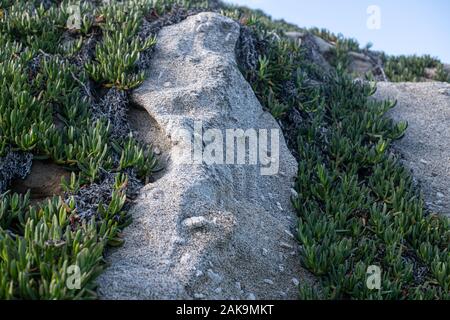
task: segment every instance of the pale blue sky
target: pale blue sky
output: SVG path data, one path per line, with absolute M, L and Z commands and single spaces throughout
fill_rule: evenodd
M 450 64 L 450 0 L 444 0 L 225 0 L 225 2 L 261 9 L 276 19 L 282 18 L 288 22 L 294 23 L 302 27 L 310 27 L 314 26 L 326 28 L 335 33 L 340 32 L 346 36 L 356 38 L 362 46 L 369 42 L 374 44 L 373 49 L 382 50 L 389 54 L 431 54 Z M 381 11 L 381 30 L 370 30 L 367 26 L 367 8 L 372 5 L 377 5 Z

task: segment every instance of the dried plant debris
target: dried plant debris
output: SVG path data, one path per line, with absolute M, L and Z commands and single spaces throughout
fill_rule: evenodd
M 32 163 L 33 155 L 27 152 L 20 152 L 8 151 L 4 157 L 0 157 L 0 193 L 5 192 L 13 179 L 23 179 L 30 173 Z

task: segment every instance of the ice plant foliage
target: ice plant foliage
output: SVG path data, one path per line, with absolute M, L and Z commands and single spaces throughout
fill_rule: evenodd
M 132 220 L 126 210 L 127 198 L 158 166 L 150 146 L 143 145 L 130 134 L 126 122 L 127 91 L 140 85 L 146 75 L 138 68 L 143 57 L 147 59 L 157 39 L 153 35 L 142 37 L 143 22 L 151 25 L 178 7 L 217 10 L 241 23 L 241 35 L 236 52 L 241 70 L 262 103 L 283 126 L 289 145 L 300 163 L 292 202 L 299 216 L 297 237 L 302 249 L 300 263 L 318 277 L 320 284 L 317 288 L 299 286 L 300 299 L 450 299 L 450 227 L 448 219 L 426 212 L 420 195 L 409 174 L 390 151 L 389 143 L 403 135 L 407 127 L 405 123 L 394 123 L 382 116 L 396 103 L 374 101 L 368 98 L 376 91 L 375 85 L 353 80 L 345 71 L 348 64 L 348 51 L 362 51 L 356 41 L 318 29 L 309 31 L 336 45 L 333 64 L 338 71 L 328 74 L 310 62 L 305 49 L 284 36 L 285 31 L 305 31 L 282 21 L 274 21 L 261 12 L 223 4 L 217 1 L 175 0 L 153 1 L 80 1 L 0 0 L 0 186 L 0 299 L 91 299 L 96 297 L 94 278 L 102 271 L 104 248 L 122 244 L 121 232 Z M 65 194 L 37 204 L 31 202 L 30 193 L 18 194 L 9 189 L 11 179 L 25 177 L 29 171 L 32 157 L 54 162 L 70 172 L 70 178 L 60 182 Z M 419 80 L 429 68 L 436 68 L 436 80 L 449 79 L 441 63 L 429 57 L 383 57 L 387 77 L 394 81 Z M 380 289 L 373 290 L 366 283 L 369 266 L 378 266 L 382 272 Z M 77 267 L 78 285 L 71 285 L 73 266 Z M 79 21 L 73 21 L 74 10 L 79 16 Z
M 292 115 L 301 114 L 297 132 L 285 132 L 285 135 L 297 135 L 296 153 L 299 163 L 299 168 L 292 202 L 299 216 L 297 237 L 301 246 L 301 264 L 321 280 L 318 289 L 299 285 L 300 299 L 450 299 L 450 224 L 448 218 L 425 212 L 423 201 L 409 173 L 400 165 L 396 156 L 390 152 L 389 145 L 391 141 L 402 137 L 407 127 L 406 123 L 394 123 L 383 115 L 395 105 L 395 101 L 378 102 L 369 98 L 376 90 L 376 84 L 353 80 L 345 70 L 345 56 L 352 44 L 336 37 L 337 42 L 344 41 L 344 48 L 336 65 L 336 71 L 331 74 L 320 74 L 309 62 L 298 47 L 283 40 L 282 36 L 274 37 L 265 17 L 246 19 L 245 15 L 238 18 L 252 30 L 259 58 L 255 68 L 245 69 L 244 73 L 267 108 L 288 128 Z M 376 265 L 381 270 L 380 288 L 375 290 L 367 285 L 367 270 Z M 270 105 L 275 99 L 283 104 L 282 112 Z
M 10 173 L 2 172 L 0 207 L 0 299 L 80 299 L 96 297 L 94 280 L 103 267 L 103 253 L 106 245 L 121 245 L 120 231 L 131 222 L 124 208 L 130 183 L 136 184 L 136 177 L 146 180 L 156 168 L 157 162 L 149 146 L 143 145 L 130 135 L 121 137 L 111 133 L 110 118 L 98 116 L 94 107 L 111 86 L 116 90 L 128 90 L 142 83 L 143 75 L 136 67 L 141 52 L 148 50 L 155 44 L 155 38 L 140 40 L 135 37 L 143 20 L 143 15 L 149 13 L 150 7 L 143 6 L 144 1 L 117 3 L 103 6 L 92 1 L 80 1 L 81 23 L 79 29 L 69 28 L 67 21 L 72 13 L 70 9 L 75 3 L 68 1 L 2 1 L 0 3 L 0 164 L 2 170 L 12 170 L 10 165 L 27 164 L 27 154 L 32 154 L 35 159 L 48 159 L 71 172 L 70 181 L 61 181 L 66 194 L 38 203 L 30 204 L 30 194 L 17 194 L 7 188 L 12 178 L 24 178 L 30 169 Z M 82 195 L 112 179 L 107 195 L 97 194 L 96 212 L 84 211 L 91 208 Z M 77 267 L 80 286 L 73 288 L 67 285 L 72 265 Z

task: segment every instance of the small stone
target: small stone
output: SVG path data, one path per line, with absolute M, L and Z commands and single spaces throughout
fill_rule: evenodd
M 279 210 L 282 211 L 283 211 L 283 209 L 280 203 L 278 202 L 276 202 L 276 204 Z
M 210 269 L 208 269 L 207 272 L 208 277 L 212 280 L 211 281 L 215 282 L 216 283 L 220 283 L 222 281 L 222 277 L 218 274 L 214 272 Z
M 256 300 L 256 296 L 252 293 L 250 293 L 247 295 L 247 299 L 250 300 Z
M 154 146 L 153 151 L 155 155 L 160 155 L 161 154 L 161 150 L 157 147 L 155 147 Z
M 172 238 L 174 243 L 178 245 L 184 245 L 186 242 L 186 240 L 178 236 L 175 236 Z
M 423 164 L 428 164 L 428 162 L 426 160 L 422 159 L 420 159 L 420 162 Z
M 296 190 L 293 188 L 291 188 L 291 195 L 294 199 L 298 198 L 298 194 Z
M 287 249 L 293 249 L 293 246 L 285 242 L 280 242 L 280 246 Z
M 204 273 L 200 270 L 197 270 L 196 273 L 196 277 L 200 277 L 203 276 Z
M 299 281 L 297 278 L 292 278 L 292 283 L 296 286 L 298 286 L 300 282 Z
M 295 238 L 293 234 L 288 230 L 284 230 L 285 233 L 291 238 Z
M 262 254 L 263 256 L 267 256 L 268 252 L 269 251 L 265 248 L 262 248 Z
M 437 192 L 436 195 L 438 198 L 444 198 L 444 194 L 440 192 Z
M 273 285 L 274 283 L 272 280 L 268 279 L 264 279 L 263 282 L 270 285 Z
M 446 95 L 450 96 L 450 90 L 443 88 L 445 89 L 440 89 L 438 90 L 440 94 Z
M 285 267 L 283 265 L 279 265 L 279 270 L 280 272 L 284 272 L 285 271 Z

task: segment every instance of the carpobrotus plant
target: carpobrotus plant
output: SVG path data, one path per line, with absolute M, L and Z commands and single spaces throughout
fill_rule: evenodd
M 237 52 L 240 67 L 261 102 L 283 126 L 290 148 L 300 163 L 292 201 L 299 217 L 297 238 L 301 246 L 300 263 L 319 278 L 319 288 L 299 286 L 299 297 L 303 299 L 450 299 L 450 228 L 448 219 L 424 211 L 423 202 L 409 174 L 389 151 L 389 141 L 400 138 L 408 126 L 404 123 L 395 124 L 382 116 L 395 102 L 375 102 L 368 98 L 377 89 L 374 85 L 354 81 L 345 71 L 346 54 L 351 50 L 357 51 L 358 43 L 319 29 L 311 31 L 329 40 L 343 43 L 335 66 L 342 65 L 336 72 L 326 73 L 308 60 L 307 49 L 285 38 L 282 33 L 298 29 L 282 21 L 273 21 L 261 12 L 224 5 L 217 1 L 111 1 L 104 7 L 101 1 L 81 1 L 79 8 L 79 24 L 66 24 L 74 15 L 71 1 L 0 0 L 0 246 L 0 299 L 87 299 L 96 297 L 94 280 L 103 268 L 103 255 L 106 247 L 122 244 L 121 232 L 132 220 L 126 210 L 127 200 L 154 171 L 157 163 L 150 147 L 142 144 L 131 135 L 126 121 L 127 91 L 139 85 L 145 76 L 138 66 L 148 59 L 155 42 L 153 31 L 167 23 L 179 21 L 184 15 L 163 19 L 175 6 L 207 8 L 208 2 L 216 9 L 240 22 L 242 27 Z M 27 177 L 33 158 L 51 161 L 70 171 L 70 178 L 60 182 L 65 193 L 38 204 L 30 204 L 30 193 L 18 194 L 9 189 L 11 179 Z M 373 291 L 366 286 L 367 270 L 372 265 L 382 269 L 381 289 Z M 445 75 L 438 64 L 426 58 L 404 79 L 419 76 L 430 63 L 437 67 L 439 77 Z M 409 64 L 402 57 L 391 63 L 390 77 L 396 79 L 398 63 Z M 159 21 L 154 29 L 148 23 Z M 76 274 L 79 284 L 71 282 Z
M 1 182 L 0 217 L 0 298 L 53 299 L 95 298 L 94 279 L 102 269 L 104 248 L 108 245 L 121 245 L 120 231 L 131 221 L 124 209 L 127 197 L 144 180 L 152 175 L 157 163 L 150 147 L 140 143 L 129 133 L 129 129 L 112 131 L 110 126 L 118 124 L 102 114 L 108 90 L 128 90 L 140 84 L 144 76 L 136 66 L 142 54 L 147 54 L 155 43 L 155 37 L 142 40 L 135 37 L 141 26 L 144 14 L 148 14 L 152 7 L 143 5 L 144 1 L 114 2 L 104 7 L 92 1 L 82 1 L 79 5 L 80 15 L 72 17 L 74 3 L 67 1 L 50 2 L 34 1 L 10 1 L 2 0 L 0 4 L 0 151 Z M 18 194 L 8 190 L 11 179 L 26 177 L 31 165 L 31 155 L 36 159 L 47 159 L 71 172 L 71 181 L 61 181 L 65 193 L 37 204 L 30 205 L 30 194 Z M 78 276 L 79 285 L 68 287 L 68 278 L 72 273 Z M 127 92 L 118 95 L 124 99 L 118 107 L 127 108 Z M 81 19 L 78 27 L 66 23 L 71 19 Z M 2 171 L 11 170 L 11 174 Z

